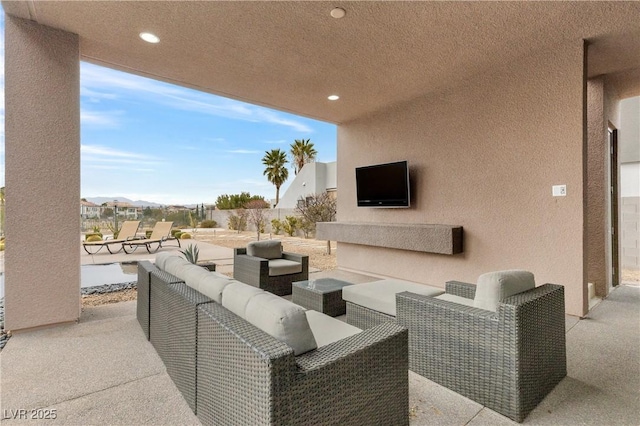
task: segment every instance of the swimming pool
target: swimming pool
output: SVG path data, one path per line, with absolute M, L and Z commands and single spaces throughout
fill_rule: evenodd
M 137 281 L 137 262 L 129 262 L 101 264 L 89 264 L 81 266 L 81 288 L 96 287 L 106 285 L 130 283 Z M 0 273 L 0 298 L 4 297 L 4 272 Z

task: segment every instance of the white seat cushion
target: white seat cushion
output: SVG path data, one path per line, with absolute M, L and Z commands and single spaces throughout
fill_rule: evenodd
M 344 287 L 342 291 L 342 296 L 344 300 L 389 315 L 396 316 L 396 293 L 407 291 L 418 294 L 430 296 L 436 296 L 443 293 L 442 289 L 425 285 L 394 279 L 386 279 L 368 283 L 358 284 Z
M 163 252 L 161 252 L 156 255 L 155 260 L 155 265 L 161 270 L 165 271 L 165 264 L 166 260 L 172 257 L 179 257 L 175 255 L 177 254 L 167 251 Z
M 198 287 L 198 291 L 210 298 L 218 303 L 222 303 L 222 294 L 225 287 L 230 284 L 237 281 L 231 279 L 223 275 L 215 273 L 209 273 L 208 276 L 201 278 Z
M 191 264 L 188 261 L 180 256 L 172 256 L 164 262 L 165 271 L 177 277 L 178 271 L 181 267 Z
M 264 293 L 253 296 L 249 301 L 246 308 L 246 320 L 275 338 L 291 347 L 294 351 L 294 355 L 299 355 L 317 348 L 317 344 L 313 334 L 303 308 L 287 300 L 267 292 L 262 292 Z
M 199 266 L 190 263 L 181 267 L 177 268 L 177 277 L 181 279 L 185 282 L 187 286 L 199 291 L 199 286 L 200 280 L 208 276 L 210 273 L 208 270 L 200 266 Z
M 245 314 L 247 305 L 251 298 L 258 294 L 264 293 L 264 291 L 258 288 L 236 281 L 224 287 L 222 294 L 222 305 L 240 317 L 246 319 Z
M 522 270 L 507 270 L 503 271 L 498 271 L 484 274 L 479 277 L 477 283 L 474 301 L 474 306 L 481 309 L 496 311 L 500 301 L 510 296 L 535 288 L 535 282 L 534 275 L 530 272 Z
M 437 299 L 444 300 L 456 303 L 467 306 L 473 307 L 474 305 L 474 300 L 472 299 L 467 298 L 455 295 L 445 293 L 435 297 Z
M 318 347 L 319 348 L 343 339 L 350 336 L 360 333 L 362 330 L 337 319 L 316 311 L 308 310 L 306 313 L 306 317 Z
M 264 241 L 258 241 L 250 242 L 247 246 L 247 255 L 258 257 L 266 259 L 278 259 L 282 257 L 282 245 L 280 240 L 266 240 Z
M 269 276 L 277 276 L 293 274 L 302 272 L 302 265 L 301 263 L 285 259 L 273 259 L 268 261 L 269 269 Z

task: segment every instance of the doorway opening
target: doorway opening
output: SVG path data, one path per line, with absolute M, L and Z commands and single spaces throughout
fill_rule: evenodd
M 608 131 L 610 183 L 610 224 L 611 246 L 611 286 L 614 287 L 618 286 L 620 282 L 619 253 L 619 223 L 618 206 L 619 202 L 618 173 L 618 130 L 609 122 Z

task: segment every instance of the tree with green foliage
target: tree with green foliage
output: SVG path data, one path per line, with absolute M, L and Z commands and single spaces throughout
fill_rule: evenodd
M 309 139 L 303 140 L 305 139 L 297 140 L 297 139 L 290 145 L 290 153 L 292 158 L 292 162 L 294 166 L 294 171 L 296 175 L 302 168 L 306 163 L 313 162 L 317 156 L 317 152 L 314 148 L 314 144 Z
M 266 151 L 264 156 L 262 162 L 266 167 L 263 173 L 271 183 L 276 186 L 276 206 L 279 201 L 279 192 L 282 185 L 288 178 L 288 172 L 286 165 L 288 162 L 285 152 L 278 149 L 273 149 L 270 151 Z
M 261 201 L 264 203 L 268 204 L 264 199 L 264 197 L 256 195 L 251 196 L 249 192 L 243 192 L 240 194 L 234 194 L 230 195 L 224 194 L 217 197 L 216 203 L 216 207 L 220 210 L 231 210 L 243 208 L 248 203 L 252 201 Z

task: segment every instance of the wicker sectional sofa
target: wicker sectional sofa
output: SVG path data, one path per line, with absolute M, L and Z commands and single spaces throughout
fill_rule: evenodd
M 180 256 L 161 253 L 156 259 L 157 266 L 145 261 L 139 262 L 138 303 L 138 321 L 166 366 L 168 373 L 202 424 L 228 425 L 235 424 L 342 424 L 351 425 L 374 424 L 408 424 L 408 336 L 405 328 L 393 323 L 386 323 L 363 331 L 321 313 L 304 309 L 272 294 L 194 265 L 186 265 Z

